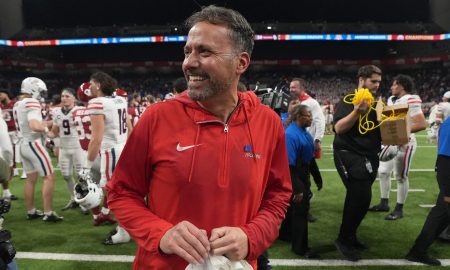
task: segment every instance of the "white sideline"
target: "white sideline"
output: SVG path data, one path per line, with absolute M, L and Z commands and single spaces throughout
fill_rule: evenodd
M 410 262 L 403 259 L 376 259 L 362 260 L 358 262 L 352 262 L 344 260 L 312 260 L 290 259 L 270 259 L 270 264 L 273 266 L 311 266 L 315 267 L 320 266 L 399 266 L 422 265 L 422 264 Z M 119 255 L 98 255 L 78 254 L 56 253 L 25 252 L 17 252 L 16 257 L 18 259 L 56 260 L 67 261 L 86 261 L 109 262 L 132 262 L 135 256 Z M 450 259 L 442 259 L 441 262 L 443 266 L 450 266 Z
M 411 169 L 408 171 L 413 172 L 433 172 L 436 170 L 434 169 Z M 326 169 L 320 168 L 320 172 L 336 172 L 336 169 Z

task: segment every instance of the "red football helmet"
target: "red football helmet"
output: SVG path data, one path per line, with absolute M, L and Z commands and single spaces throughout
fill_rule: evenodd
M 90 90 L 90 84 L 89 82 L 85 82 L 84 84 L 83 82 L 77 90 L 77 96 L 79 100 L 83 102 L 87 102 L 91 99 L 93 98 L 93 97 Z
M 128 97 L 128 95 L 126 91 L 122 89 L 118 88 L 117 88 L 114 94 L 115 96 L 119 96 L 127 99 Z

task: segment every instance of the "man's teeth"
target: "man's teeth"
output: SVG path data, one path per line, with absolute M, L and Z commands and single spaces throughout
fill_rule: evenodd
M 191 76 L 193 75 L 189 76 L 189 80 L 192 81 L 202 81 L 206 79 L 205 77 L 199 76 Z

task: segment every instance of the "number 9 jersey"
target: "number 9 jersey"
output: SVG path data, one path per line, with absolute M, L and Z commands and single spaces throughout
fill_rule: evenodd
M 128 116 L 127 111 L 127 103 L 123 98 L 119 97 L 99 97 L 89 100 L 88 107 L 89 115 L 104 115 L 104 133 L 101 145 L 101 150 L 110 149 L 126 143 L 128 131 L 127 124 L 127 120 Z
M 73 116 L 73 112 L 80 108 L 76 106 L 66 112 L 61 106 L 52 110 L 52 114 L 53 124 L 59 127 L 59 131 L 60 145 L 61 148 L 79 148 L 80 146 Z

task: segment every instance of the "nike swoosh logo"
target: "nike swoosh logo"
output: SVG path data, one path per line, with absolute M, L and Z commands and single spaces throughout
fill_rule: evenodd
M 176 147 L 176 150 L 179 152 L 187 150 L 193 148 L 197 146 L 200 146 L 201 144 L 186 146 L 181 146 L 179 142 Z

